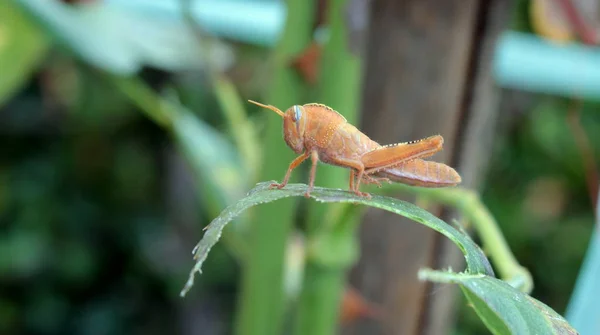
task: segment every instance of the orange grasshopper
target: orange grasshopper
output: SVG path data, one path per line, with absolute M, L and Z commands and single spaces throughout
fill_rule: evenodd
M 312 162 L 309 180 L 309 186 L 305 194 L 308 198 L 314 186 L 317 162 L 321 162 L 350 169 L 349 190 L 360 196 L 370 197 L 369 193 L 364 193 L 359 190 L 361 179 L 367 184 L 375 183 L 380 186 L 382 181 L 389 182 L 393 181 L 421 187 L 438 187 L 455 186 L 461 182 L 461 177 L 454 169 L 442 163 L 427 161 L 421 159 L 431 156 L 442 149 L 443 139 L 439 134 L 420 140 L 383 146 L 372 140 L 351 124 L 340 114 L 328 106 L 316 103 L 301 105 L 294 105 L 284 112 L 275 107 L 248 100 L 253 104 L 272 110 L 283 118 L 283 133 L 286 144 L 296 153 L 301 155 L 292 161 L 281 183 L 275 183 L 270 186 L 280 189 L 286 186 L 293 169 L 310 157 Z

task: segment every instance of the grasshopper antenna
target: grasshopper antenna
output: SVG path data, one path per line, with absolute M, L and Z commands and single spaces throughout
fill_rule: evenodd
M 266 105 L 256 102 L 252 100 L 248 100 L 249 102 L 259 106 L 265 108 L 269 109 L 273 111 L 282 117 L 284 117 L 284 113 L 282 111 L 275 107 L 270 105 Z

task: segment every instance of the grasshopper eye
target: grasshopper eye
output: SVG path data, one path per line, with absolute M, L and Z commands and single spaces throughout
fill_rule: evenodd
M 299 121 L 302 115 L 301 111 L 299 106 L 295 105 L 294 107 L 294 111 L 293 120 L 294 122 Z

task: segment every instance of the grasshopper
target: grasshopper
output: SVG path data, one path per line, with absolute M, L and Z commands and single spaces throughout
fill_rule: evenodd
M 359 188 L 362 180 L 366 184 L 376 184 L 381 187 L 381 182 L 397 182 L 415 186 L 428 187 L 440 187 L 455 186 L 461 182 L 461 177 L 454 169 L 442 163 L 423 160 L 441 150 L 443 145 L 443 136 L 435 135 L 419 140 L 381 146 L 348 122 L 340 113 L 325 105 L 317 103 L 310 103 L 302 105 L 295 105 L 283 112 L 276 107 L 249 100 L 249 102 L 273 111 L 283 118 L 283 134 L 285 142 L 295 153 L 300 155 L 291 162 L 282 182 L 271 184 L 271 187 L 280 189 L 286 186 L 292 171 L 310 156 L 312 162 L 309 179 L 309 186 L 304 196 L 309 197 L 314 185 L 317 163 L 320 162 L 350 169 L 349 190 L 360 196 L 371 197 L 368 193 L 361 192 Z

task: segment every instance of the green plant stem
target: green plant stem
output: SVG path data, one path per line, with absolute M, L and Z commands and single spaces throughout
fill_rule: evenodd
M 311 310 L 310 314 L 305 312 L 298 314 L 298 319 L 296 320 L 295 329 L 296 334 L 321 334 L 326 335 L 331 334 L 335 334 L 335 328 L 339 319 L 339 301 L 341 300 L 345 285 L 345 273 L 342 269 L 319 265 L 314 262 L 309 262 L 306 266 L 302 289 L 301 308 L 306 311 Z M 336 302 L 333 306 L 329 302 Z
M 339 222 L 333 225 L 324 223 L 323 229 L 312 235 L 308 243 L 306 267 L 295 325 L 295 334 L 335 334 L 338 325 L 341 299 L 345 290 L 347 270 L 358 260 L 358 242 L 356 238 L 357 225 L 359 224 L 358 215 L 361 211 L 354 205 L 335 204 L 340 211 L 337 215 Z
M 321 57 L 319 82 L 317 88 L 318 101 L 333 108 L 343 115 L 349 123 L 356 125 L 358 120 L 361 82 L 361 64 L 360 57 L 352 53 L 347 37 L 349 36 L 347 24 L 344 16 L 346 7 L 349 1 L 345 0 L 333 0 L 329 2 L 328 15 L 328 23 L 329 35 L 323 48 Z M 347 187 L 349 178 L 349 171 L 328 165 L 320 165 L 317 174 L 318 184 L 324 187 L 338 188 Z M 335 206 L 321 206 L 313 204 L 309 208 L 309 218 L 307 224 L 309 232 L 321 226 L 326 215 L 336 211 Z
M 349 31 L 345 17 L 344 17 L 349 0 L 331 0 L 328 9 L 329 35 L 322 51 L 318 89 L 319 102 L 328 105 L 344 115 L 348 122 L 355 125 L 359 120 L 359 114 L 361 91 L 361 72 L 362 66 L 360 56 L 354 53 L 350 48 L 351 41 L 348 40 Z
M 241 283 L 241 291 L 239 297 L 235 333 L 239 335 L 280 334 L 284 305 L 284 290 L 283 277 L 286 247 L 293 224 L 294 212 L 296 201 L 291 198 L 277 204 L 268 204 L 263 207 L 258 207 L 253 213 L 254 217 L 250 224 L 252 228 L 249 232 L 249 252 Z M 281 147 L 281 134 L 279 129 L 281 121 L 273 117 L 268 122 L 265 137 L 274 141 L 264 143 L 266 165 L 263 165 L 262 174 L 272 177 L 281 175 L 285 170 L 285 165 L 294 158 L 288 152 L 284 152 Z M 278 153 L 280 157 L 272 157 Z
M 295 334 L 336 334 L 341 298 L 345 289 L 347 269 L 355 262 L 358 245 L 354 238 L 359 215 L 346 216 L 342 223 L 341 210 L 344 204 L 334 204 L 327 206 L 315 203 L 309 203 L 309 212 L 307 226 L 309 240 L 322 239 L 327 241 L 332 240 L 331 233 L 340 236 L 333 241 L 349 252 L 330 252 L 331 262 L 325 262 L 319 257 L 314 257 L 313 254 L 326 254 L 331 245 L 323 243 L 313 243 L 313 249 L 321 247 L 325 250 L 313 250 L 308 257 L 295 323 Z M 327 21 L 330 34 L 322 52 L 320 67 L 320 75 L 317 94 L 318 102 L 328 105 L 344 115 L 348 122 L 355 124 L 358 119 L 361 82 L 361 64 L 359 56 L 352 53 L 349 46 L 347 25 L 344 15 L 348 0 L 331 0 L 329 4 Z M 335 188 L 347 188 L 349 175 L 347 171 L 338 167 L 319 165 L 317 179 L 320 186 Z M 335 231 L 338 226 L 342 226 L 342 235 Z
M 275 205 L 269 204 L 256 209 L 249 238 L 250 250 L 247 261 L 247 265 L 244 269 L 235 327 L 235 333 L 239 335 L 280 335 L 284 310 L 284 262 L 287 244 L 293 224 L 296 200 L 288 199 Z M 303 0 L 288 0 L 287 21 L 282 37 L 273 53 L 273 77 L 264 102 L 285 109 L 303 100 L 303 96 L 306 92 L 306 86 L 303 80 L 290 65 L 293 58 L 302 52 L 309 44 L 311 39 L 314 8 L 314 2 Z M 265 109 L 266 127 L 263 148 L 264 154 L 260 174 L 262 180 L 282 179 L 286 170 L 294 157 L 293 153 L 285 144 L 282 137 L 282 121 L 280 117 Z
M 454 208 L 460 211 L 474 228 L 480 237 L 486 253 L 490 255 L 491 260 L 496 267 L 501 278 L 506 281 L 512 286 L 526 293 L 530 293 L 533 288 L 533 280 L 529 271 L 524 266 L 520 265 L 512 253 L 495 219 L 481 201 L 477 193 L 471 190 L 460 188 L 423 188 L 396 184 L 388 190 L 399 189 Z

